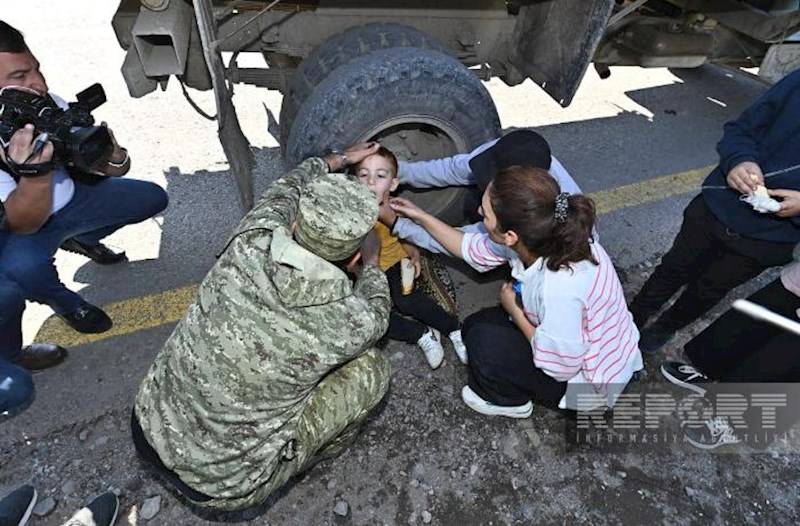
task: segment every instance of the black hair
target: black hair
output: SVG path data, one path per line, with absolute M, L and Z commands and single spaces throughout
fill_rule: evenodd
M 22 33 L 4 21 L 0 20 L 0 52 L 15 53 L 22 53 L 29 50 L 22 34 Z

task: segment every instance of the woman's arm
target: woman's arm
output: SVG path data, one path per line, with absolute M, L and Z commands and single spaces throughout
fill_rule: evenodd
M 511 282 L 506 282 L 501 286 L 500 295 L 500 302 L 504 309 L 510 316 L 512 320 L 515 324 L 525 336 L 528 341 L 531 341 L 535 333 L 536 328 L 528 319 L 525 315 L 524 311 L 517 302 L 517 296 L 514 290 Z
M 416 206 L 408 200 L 403 198 L 392 198 L 389 203 L 391 208 L 400 215 L 407 217 L 417 223 L 430 233 L 448 252 L 457 257 L 463 259 L 462 248 L 461 249 L 464 236 L 463 232 L 447 224 Z

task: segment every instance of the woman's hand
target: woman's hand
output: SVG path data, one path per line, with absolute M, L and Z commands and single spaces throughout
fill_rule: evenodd
M 788 218 L 800 215 L 800 191 L 781 189 L 769 189 L 768 192 L 771 197 L 778 197 L 782 199 L 780 202 L 781 210 L 775 213 L 780 217 Z
M 502 284 L 500 291 L 500 302 L 506 312 L 512 316 L 518 312 L 524 313 L 522 309 L 517 302 L 517 295 L 513 288 L 513 285 L 511 281 Z
M 418 223 L 423 218 L 429 214 L 420 208 L 415 204 L 404 198 L 396 197 L 389 200 L 389 205 L 392 210 L 399 215 L 406 217 Z
M 402 245 L 414 266 L 415 272 L 414 278 L 419 278 L 421 271 L 421 259 L 422 257 L 419 248 L 414 245 L 407 243 L 401 242 Z

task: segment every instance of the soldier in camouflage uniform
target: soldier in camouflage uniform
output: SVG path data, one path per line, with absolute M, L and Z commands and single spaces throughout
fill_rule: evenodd
M 308 159 L 272 185 L 238 227 L 218 261 L 201 284 L 197 298 L 162 349 L 140 387 L 133 414 L 134 439 L 141 454 L 168 475 L 178 490 L 200 505 L 223 510 L 241 509 L 262 503 L 276 489 L 320 459 L 334 455 L 356 435 L 362 421 L 387 392 L 390 375 L 389 362 L 372 347 L 387 329 L 391 302 L 386 278 L 377 266 L 378 242 L 371 230 L 377 218 L 377 204 L 367 188 L 340 174 L 328 174 L 375 152 L 377 146 L 369 143 L 352 147 L 343 154 Z M 334 262 L 357 259 L 360 244 L 363 265 L 354 283 Z

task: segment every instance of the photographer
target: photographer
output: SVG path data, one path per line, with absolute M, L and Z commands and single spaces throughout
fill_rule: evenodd
M 0 198 L 6 209 L 8 229 L 0 232 L 0 288 L 18 288 L 26 299 L 48 304 L 71 328 L 84 333 L 101 333 L 111 328 L 112 321 L 101 309 L 88 303 L 61 283 L 54 266 L 53 256 L 59 247 L 82 254 L 101 264 L 117 263 L 125 259 L 124 253 L 115 253 L 99 241 L 123 226 L 140 222 L 162 211 L 167 206 L 167 195 L 159 185 L 144 181 L 119 179 L 130 170 L 130 159 L 125 149 L 119 146 L 110 130 L 105 130 L 111 143 L 110 152 L 91 165 L 92 181 L 76 180 L 61 159 L 54 156 L 54 146 L 32 124 L 19 127 L 0 149 Z M 11 88 L 43 98 L 65 110 L 64 102 L 50 93 L 38 62 L 27 46 L 21 33 L 0 20 L 0 89 Z M 19 352 L 18 336 L 23 309 L 3 296 L 0 305 L 4 317 L 10 316 L 0 334 L 0 357 Z

